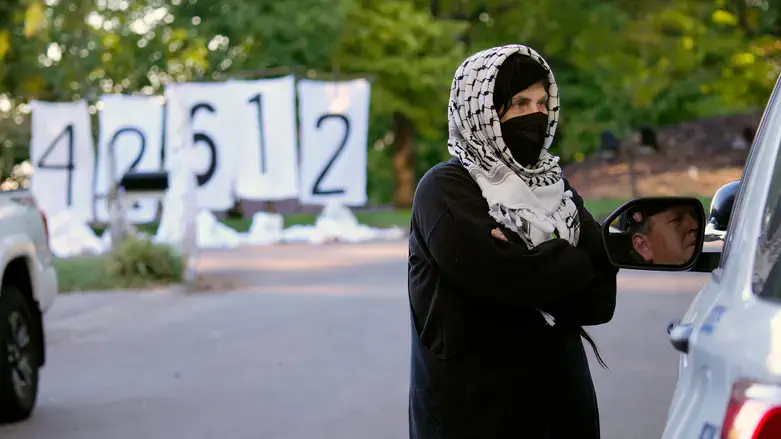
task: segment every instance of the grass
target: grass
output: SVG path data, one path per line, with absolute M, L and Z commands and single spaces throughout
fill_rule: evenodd
M 78 256 L 80 257 L 62 258 L 58 258 L 54 259 L 53 264 L 58 276 L 59 291 L 61 292 L 94 289 L 96 290 L 109 288 L 112 284 L 104 266 L 106 259 L 104 256 Z
M 168 245 L 154 244 L 146 240 L 130 238 L 109 254 L 99 255 L 88 255 L 69 258 L 57 258 L 52 262 L 57 273 L 60 292 L 105 290 L 126 288 L 143 289 L 179 282 L 182 278 L 182 262 L 177 253 Z
M 386 228 L 395 226 L 405 228 L 409 227 L 410 215 L 410 209 L 394 209 L 392 210 L 362 211 L 353 212 L 359 223 L 373 227 Z M 310 214 L 290 214 L 284 215 L 284 224 L 286 228 L 295 225 L 313 225 L 319 213 L 312 213 Z M 251 218 L 227 218 L 219 221 L 241 233 L 249 231 L 252 222 Z M 139 231 L 154 235 L 158 226 L 157 222 L 136 225 Z M 101 236 L 105 229 L 104 227 L 93 227 L 97 235 Z
M 106 267 L 108 257 L 104 255 L 91 255 L 66 258 L 57 258 L 52 262 L 58 276 L 59 292 L 92 291 L 132 288 L 144 289 L 163 285 L 167 283 L 146 278 L 115 276 L 110 274 Z
M 59 277 L 60 292 L 73 291 L 100 290 L 128 288 L 147 288 L 161 285 L 163 282 L 136 276 L 125 277 L 119 276 L 112 276 L 107 268 L 108 257 L 104 255 L 98 256 L 86 256 L 55 260 L 54 265 Z M 410 218 L 410 209 L 399 209 L 397 210 L 358 211 L 354 212 L 359 223 L 374 227 L 380 227 L 385 228 L 395 226 L 408 229 Z M 597 220 L 603 220 L 627 200 L 620 199 L 593 199 L 585 201 L 586 207 Z M 285 228 L 294 225 L 313 225 L 318 214 L 314 214 L 295 214 L 285 215 Z M 221 221 L 239 232 L 247 232 L 251 224 L 251 219 L 226 219 Z M 157 228 L 157 222 L 138 225 L 139 230 L 153 235 Z M 707 211 L 710 201 L 710 197 L 698 197 Z M 104 230 L 96 228 L 96 232 L 100 235 Z
M 359 223 L 369 226 L 382 228 L 393 227 L 408 228 L 410 220 L 410 209 L 392 209 L 394 210 L 358 211 L 353 212 Z M 602 220 L 628 200 L 620 199 L 592 199 L 585 202 L 586 207 L 596 219 Z M 309 214 L 290 214 L 284 215 L 284 224 L 286 228 L 295 225 L 311 225 L 315 223 L 318 213 Z M 251 225 L 251 218 L 229 218 L 220 221 L 240 233 L 247 232 Z M 139 231 L 154 235 L 159 223 L 138 224 Z M 707 211 L 710 201 L 710 197 L 698 197 Z M 96 233 L 100 236 L 104 229 L 100 227 L 94 227 Z
M 107 256 L 103 255 L 92 255 L 67 258 L 57 258 L 52 262 L 58 276 L 59 293 L 82 291 L 93 291 L 123 289 L 144 289 L 171 284 L 169 282 L 140 277 L 112 276 L 106 268 Z

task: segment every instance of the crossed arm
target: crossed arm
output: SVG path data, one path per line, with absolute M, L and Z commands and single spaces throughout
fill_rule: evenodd
M 582 198 L 573 191 L 573 199 L 578 207 L 581 220 L 581 231 L 578 245 L 574 246 L 561 238 L 548 241 L 530 250 L 525 245 L 505 242 L 494 236 L 495 223 L 471 216 L 468 201 L 448 205 L 436 220 L 428 235 L 427 246 L 433 258 L 444 274 L 462 286 L 464 291 L 478 299 L 503 307 L 539 308 L 555 316 L 558 322 L 580 326 L 595 325 L 608 322 L 613 317 L 616 301 L 616 269 L 609 264 L 601 241 L 599 224 L 583 206 Z

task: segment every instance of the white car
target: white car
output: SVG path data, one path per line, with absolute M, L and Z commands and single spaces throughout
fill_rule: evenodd
M 45 364 L 45 341 L 42 316 L 53 304 L 58 291 L 57 276 L 51 263 L 53 257 L 49 248 L 46 218 L 36 206 L 34 199 L 26 190 L 0 192 L 0 268 L 2 275 L 0 279 L 0 423 L 24 420 L 32 414 L 37 400 L 39 368 Z
M 622 206 L 607 219 L 603 227 L 603 239 L 613 264 L 622 268 L 668 271 L 687 270 L 712 273 L 684 316 L 667 327 L 671 343 L 681 354 L 678 380 L 662 439 L 760 439 L 781 438 L 781 157 L 781 77 L 777 82 L 759 127 L 741 180 L 722 187 L 715 196 L 707 219 L 701 204 L 694 199 L 679 197 L 638 198 Z M 683 263 L 664 258 L 666 249 L 662 249 L 662 229 L 669 231 L 680 230 L 679 238 L 680 248 L 689 245 L 691 258 Z M 683 206 L 677 223 L 650 222 L 661 210 Z M 718 253 L 703 252 L 704 242 L 723 240 L 723 246 Z M 650 227 L 658 228 L 656 237 L 651 236 Z M 668 219 L 676 217 L 667 210 Z

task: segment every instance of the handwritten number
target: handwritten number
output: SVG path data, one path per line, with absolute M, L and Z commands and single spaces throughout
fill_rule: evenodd
M 133 172 L 142 159 L 145 152 L 146 144 L 146 137 L 142 131 L 135 127 L 125 127 L 116 131 L 109 142 L 108 147 L 112 149 L 115 149 L 116 142 L 120 135 L 127 133 L 136 134 L 140 141 L 140 147 L 136 157 L 126 172 Z M 133 209 L 137 209 L 140 207 L 140 203 L 136 202 L 133 205 Z M 116 152 L 114 155 L 116 161 Z
M 142 159 L 145 152 L 146 144 L 146 138 L 144 134 L 140 129 L 133 127 L 125 127 L 116 131 L 116 132 L 112 137 L 109 143 L 108 147 L 114 150 L 116 142 L 120 136 L 126 133 L 131 133 L 137 135 L 140 141 L 140 147 L 137 155 L 135 159 L 129 167 L 128 172 L 133 171 L 138 165 Z
M 255 103 L 257 106 L 257 113 L 259 134 L 260 148 L 260 165 L 261 173 L 265 174 L 267 171 L 266 148 L 266 144 L 265 139 L 263 122 L 262 103 L 262 97 L 260 93 L 259 93 L 247 101 L 250 103 Z
M 198 132 L 193 134 L 193 147 L 196 143 L 201 142 L 206 143 L 210 153 L 210 163 L 208 168 L 205 173 L 197 175 L 198 186 L 203 186 L 214 176 L 217 166 L 217 160 L 216 147 L 214 142 L 206 133 Z M 211 104 L 201 102 L 193 106 L 190 113 L 191 124 L 198 111 L 203 109 L 211 113 L 217 112 Z
M 72 204 L 73 171 L 75 167 L 73 160 L 74 146 L 74 128 L 73 124 L 68 124 L 64 129 L 51 143 L 38 161 L 37 166 L 41 169 L 55 169 L 60 170 L 64 169 L 68 171 L 67 176 L 67 205 L 69 208 Z M 45 163 L 46 158 L 52 153 L 54 149 L 65 136 L 67 136 L 67 164 L 49 164 Z
M 324 114 L 317 121 L 316 126 L 319 130 L 324 122 L 329 119 L 336 119 L 342 122 L 345 126 L 344 133 L 340 144 L 323 169 L 322 169 L 315 182 L 312 191 L 312 195 L 339 195 L 343 194 L 347 191 L 343 188 L 337 189 L 323 189 L 321 186 L 323 180 L 334 164 L 339 155 L 343 152 L 350 134 L 350 122 L 348 118 L 340 114 Z

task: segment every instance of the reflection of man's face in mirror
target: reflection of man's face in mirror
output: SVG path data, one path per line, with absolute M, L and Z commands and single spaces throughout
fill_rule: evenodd
M 646 217 L 642 227 L 632 237 L 633 247 L 647 263 L 658 265 L 684 265 L 692 258 L 697 240 L 698 224 L 691 206 L 685 205 L 677 205 Z

